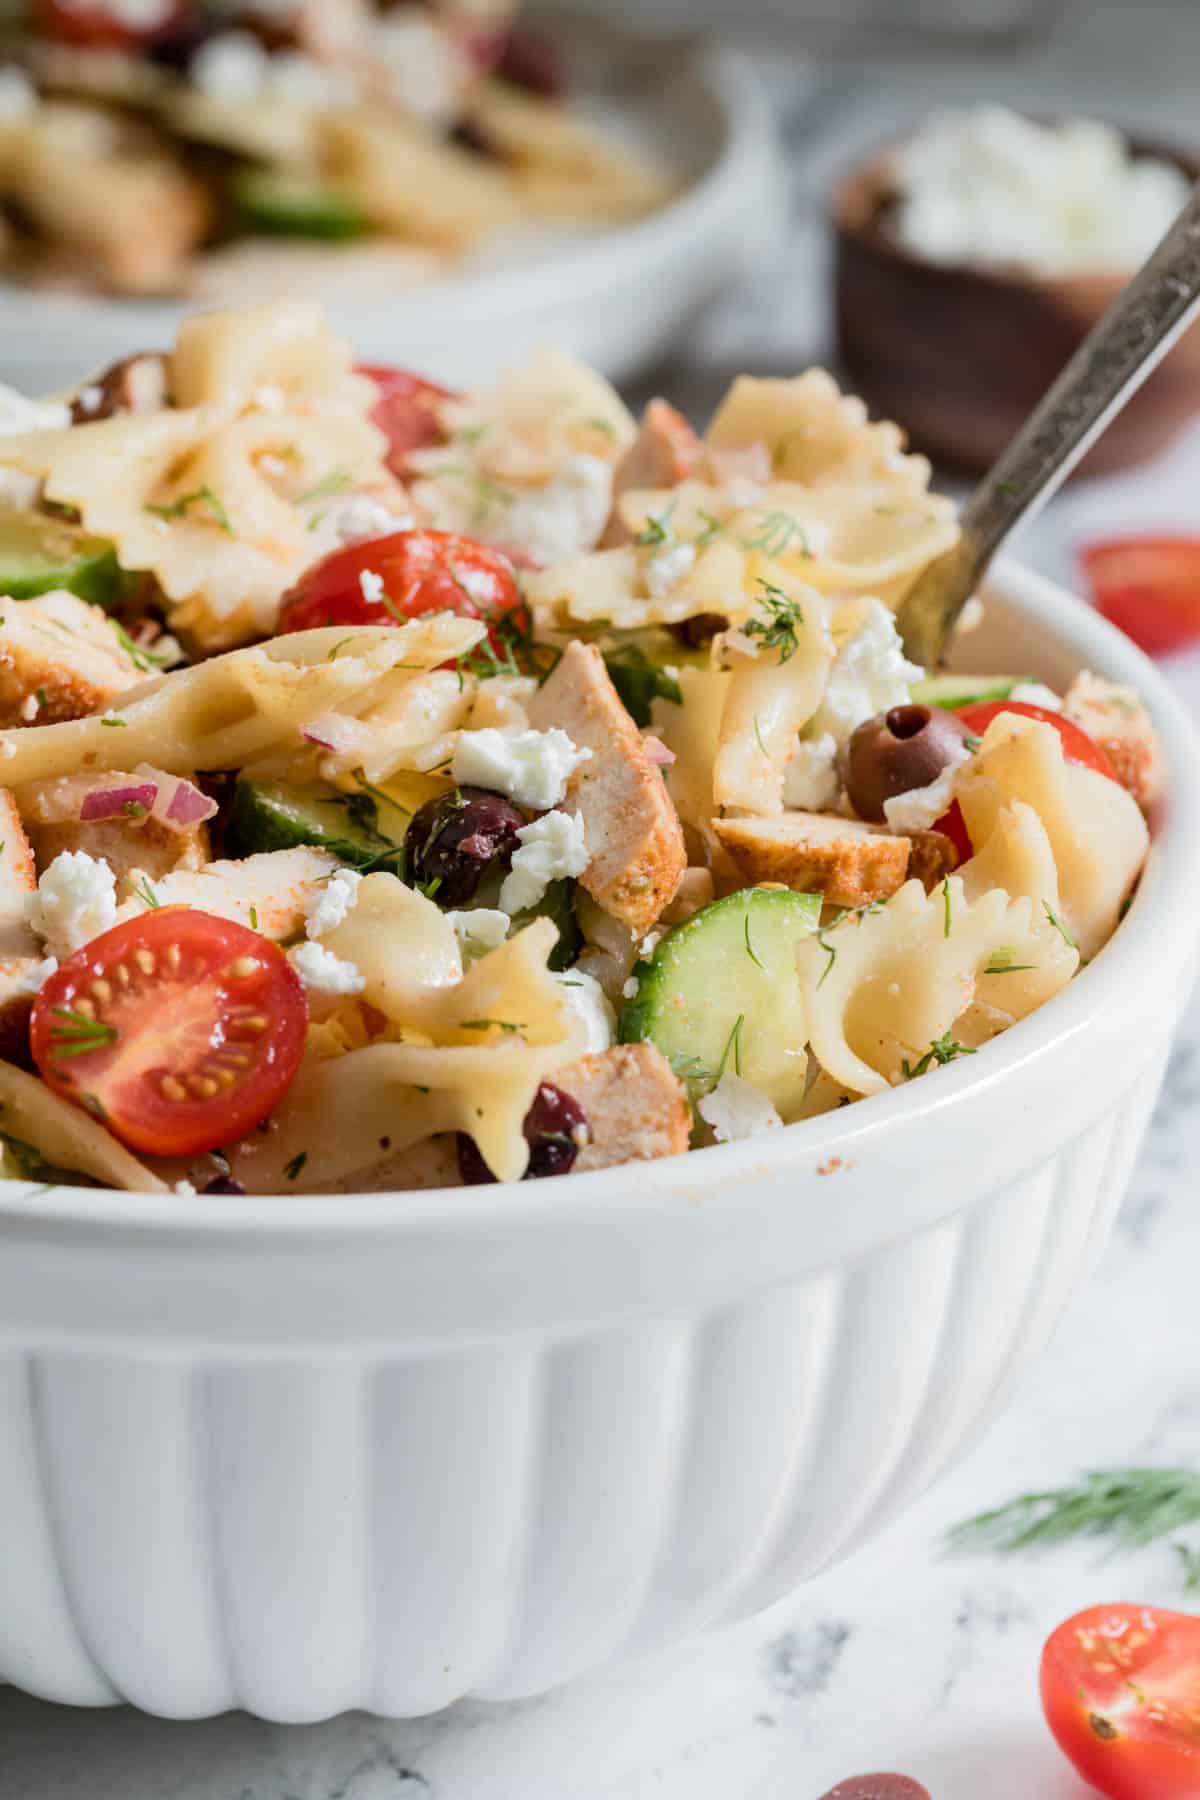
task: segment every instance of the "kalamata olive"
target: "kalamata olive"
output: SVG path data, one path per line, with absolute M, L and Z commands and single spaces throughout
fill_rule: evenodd
M 568 87 L 565 63 L 556 45 L 538 32 L 518 25 L 513 27 L 503 40 L 495 70 L 501 78 L 542 98 L 557 99 L 562 97 Z
M 229 1175 L 218 1175 L 208 1182 L 201 1191 L 204 1195 L 244 1196 L 247 1191 L 243 1184 L 235 1178 Z
M 927 1788 L 910 1778 L 894 1774 L 882 1773 L 851 1778 L 836 1785 L 820 1800 L 931 1800 Z
M 456 908 L 470 901 L 475 896 L 485 872 L 507 869 L 518 846 L 517 832 L 527 824 L 526 816 L 505 796 L 486 789 L 461 786 L 428 802 L 415 813 L 406 832 L 405 846 L 409 879 L 427 891 L 442 908 Z
M 729 619 L 719 613 L 700 613 L 669 626 L 672 632 L 687 648 L 705 648 L 718 632 L 728 629 Z
M 946 767 L 960 761 L 963 743 L 971 734 L 953 712 L 916 703 L 897 706 L 864 722 L 852 735 L 844 753 L 844 781 L 851 803 L 861 819 L 881 822 L 886 817 L 884 801 L 936 782 Z
M 574 1166 L 587 1126 L 587 1115 L 578 1101 L 551 1083 L 542 1082 L 524 1121 L 523 1132 L 530 1149 L 530 1160 L 524 1179 L 543 1178 L 567 1173 Z M 465 1184 L 493 1183 L 495 1178 L 471 1138 L 461 1133 L 458 1138 L 459 1171 Z

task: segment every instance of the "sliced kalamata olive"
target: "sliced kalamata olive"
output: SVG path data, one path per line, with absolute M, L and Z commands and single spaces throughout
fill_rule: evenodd
M 690 648 L 705 648 L 717 633 L 727 629 L 729 621 L 725 616 L 715 613 L 699 613 L 670 626 L 672 632 L 682 644 Z
M 449 134 L 450 141 L 472 154 L 493 162 L 503 161 L 502 151 L 477 120 L 464 116 L 452 129 Z
M 247 1191 L 243 1184 L 234 1177 L 226 1175 L 218 1175 L 208 1182 L 201 1191 L 203 1195 L 215 1195 L 244 1196 Z
M 885 801 L 936 782 L 946 768 L 961 760 L 962 747 L 971 734 L 953 712 L 918 704 L 905 704 L 868 719 L 852 734 L 844 754 L 844 781 L 851 803 L 861 819 L 881 822 L 885 817 Z
M 429 893 L 441 907 L 449 909 L 463 905 L 474 897 L 486 872 L 507 869 L 518 846 L 517 832 L 528 823 L 524 815 L 504 795 L 476 787 L 461 787 L 427 802 L 412 818 L 406 834 L 405 845 L 409 878 Z
M 536 1179 L 565 1174 L 573 1167 L 586 1136 L 587 1116 L 579 1102 L 552 1083 L 542 1082 L 524 1121 L 523 1131 L 530 1148 L 530 1160 L 524 1179 Z M 495 1178 L 471 1138 L 463 1133 L 458 1135 L 458 1155 L 460 1171 L 464 1183 L 475 1185 L 494 1182 Z
M 166 357 L 158 353 L 140 353 L 117 362 L 91 382 L 83 386 L 71 404 L 72 423 L 77 425 L 97 422 L 121 414 L 140 415 L 161 410 L 168 404 L 168 382 Z
M 820 1800 L 931 1800 L 928 1790 L 913 1779 L 895 1774 L 881 1773 L 850 1778 L 838 1784 Z

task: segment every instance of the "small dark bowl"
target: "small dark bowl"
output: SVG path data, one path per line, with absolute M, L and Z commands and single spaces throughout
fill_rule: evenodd
M 915 447 L 948 464 L 979 474 L 991 466 L 1125 282 L 1119 274 L 1043 278 L 1025 271 L 936 264 L 904 248 L 892 227 L 896 207 L 895 146 L 888 146 L 857 167 L 835 190 L 832 202 L 838 349 L 852 386 L 878 414 L 904 426 Z M 1200 330 L 1199 325 L 1188 332 L 1101 438 L 1081 467 L 1089 475 L 1133 467 L 1159 453 L 1200 409 Z M 1132 139 L 1134 154 L 1152 155 L 1177 164 L 1193 182 L 1200 177 L 1200 157 Z

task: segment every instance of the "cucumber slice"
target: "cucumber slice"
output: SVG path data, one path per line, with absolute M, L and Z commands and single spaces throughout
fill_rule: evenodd
M 808 1038 L 795 962 L 796 944 L 820 927 L 822 897 L 784 889 L 750 888 L 718 900 L 669 932 L 650 956 L 633 970 L 639 989 L 621 1010 L 618 1032 L 621 1042 L 654 1041 L 696 1098 L 711 1090 L 723 1072 L 739 1073 L 766 1093 L 785 1118 L 794 1115 L 806 1088 L 807 1057 L 802 1052 Z
M 1033 679 L 1026 675 L 968 675 L 946 674 L 926 677 L 913 683 L 910 691 L 913 702 L 953 710 L 968 705 L 1006 699 L 1016 687 Z
M 387 857 L 386 867 L 402 873 L 405 814 L 385 801 L 388 817 L 383 819 L 381 806 L 367 793 L 343 794 L 324 784 L 302 787 L 275 780 L 254 780 L 243 777 L 236 782 L 232 806 L 225 824 L 225 852 L 231 857 L 244 857 L 261 852 L 307 845 L 323 848 L 349 866 L 364 867 Z M 378 828 L 382 822 L 388 827 L 388 835 Z
M 365 236 L 369 222 L 351 200 L 339 191 L 283 173 L 256 169 L 243 172 L 234 182 L 233 197 L 243 225 L 249 230 L 261 234 L 335 241 Z
M 112 545 L 102 538 L 93 537 L 69 521 L 12 509 L 0 509 L 0 596 L 23 601 L 54 590 L 66 589 L 84 600 L 109 608 L 117 606 L 125 596 L 126 580 Z

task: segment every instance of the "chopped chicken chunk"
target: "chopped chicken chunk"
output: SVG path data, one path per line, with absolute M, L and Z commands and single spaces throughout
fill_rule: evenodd
M 82 717 L 106 708 L 119 695 L 145 679 L 102 609 L 61 590 L 26 601 L 0 600 L 0 727 L 55 723 Z
M 778 882 L 797 891 L 820 893 L 830 905 L 855 908 L 888 898 L 902 886 L 907 876 L 912 844 L 909 838 L 886 835 L 856 821 L 822 814 L 795 812 L 772 818 L 714 819 L 713 830 L 747 882 Z

